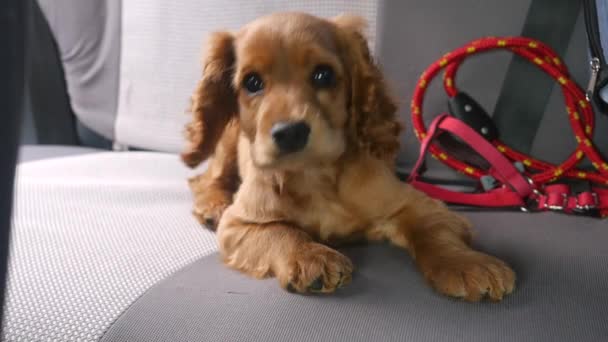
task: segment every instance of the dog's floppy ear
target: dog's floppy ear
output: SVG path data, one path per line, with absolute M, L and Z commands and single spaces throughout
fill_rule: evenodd
M 348 15 L 342 15 L 331 19 L 337 28 L 341 53 L 346 68 L 350 94 L 348 107 L 350 111 L 349 124 L 350 137 L 359 149 L 366 151 L 378 158 L 389 160 L 393 160 L 399 148 L 399 135 L 402 127 L 396 116 L 397 106 L 391 95 L 380 70 L 373 60 L 363 33 L 366 26 L 365 20 L 361 17 Z
M 216 32 L 211 35 L 208 46 L 203 66 L 203 74 L 192 97 L 191 113 L 193 117 L 191 122 L 186 126 L 186 137 L 189 145 L 181 155 L 183 161 L 190 167 L 195 167 L 210 156 L 214 151 L 216 145 L 229 121 L 238 114 L 238 107 L 236 95 L 232 82 L 235 59 L 233 35 L 227 32 Z

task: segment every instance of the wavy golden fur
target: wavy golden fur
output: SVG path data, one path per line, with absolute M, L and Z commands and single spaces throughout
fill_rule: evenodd
M 330 246 L 340 242 L 358 240 L 386 240 L 409 251 L 427 281 L 440 293 L 473 301 L 486 297 L 497 301 L 514 289 L 515 275 L 505 263 L 489 255 L 473 250 L 470 246 L 471 235 L 468 221 L 439 202 L 430 198 L 398 180 L 394 173 L 394 159 L 399 147 L 400 125 L 395 114 L 397 108 L 380 71 L 372 59 L 363 35 L 364 20 L 353 16 L 342 16 L 328 20 L 299 13 L 277 13 L 255 20 L 235 33 L 221 32 L 212 35 L 207 51 L 202 78 L 193 96 L 192 121 L 186 129 L 189 145 L 182 155 L 184 162 L 192 167 L 210 157 L 208 170 L 189 181 L 195 198 L 194 214 L 206 226 L 216 226 L 221 255 L 227 265 L 256 277 L 275 276 L 283 288 L 298 292 L 331 292 L 350 282 L 353 266 L 349 259 Z M 310 129 L 305 146 L 294 152 L 283 154 L 272 132 L 276 124 L 285 122 L 302 122 Z M 320 64 L 334 72 L 332 82 L 319 88 L 311 85 L 311 75 Z M 263 81 L 263 90 L 253 92 L 243 85 L 253 72 Z

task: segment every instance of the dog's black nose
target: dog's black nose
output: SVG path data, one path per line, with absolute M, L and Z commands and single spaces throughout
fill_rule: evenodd
M 281 122 L 274 124 L 271 130 L 271 134 L 274 141 L 282 153 L 287 153 L 296 152 L 304 148 L 307 144 L 310 128 L 307 123 L 301 121 L 299 122 Z

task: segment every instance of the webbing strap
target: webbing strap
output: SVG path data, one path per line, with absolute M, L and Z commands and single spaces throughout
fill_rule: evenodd
M 529 153 L 538 129 L 554 87 L 554 81 L 549 77 L 538 72 L 537 67 L 519 56 L 515 55 L 511 61 L 494 111 L 493 120 L 499 131 L 501 140 L 516 150 L 525 153 Z M 563 56 L 569 44 L 581 7 L 581 0 L 532 0 L 528 12 L 521 35 L 542 41 L 553 48 L 558 55 Z M 522 84 L 526 85 L 523 92 Z

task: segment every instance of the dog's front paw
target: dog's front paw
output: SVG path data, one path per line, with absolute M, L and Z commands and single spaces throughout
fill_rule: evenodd
M 433 258 L 420 265 L 425 277 L 436 290 L 446 295 L 464 299 L 468 301 L 478 301 L 486 297 L 494 301 L 501 301 L 503 296 L 511 293 L 514 289 L 516 276 L 512 269 L 504 262 L 492 256 L 480 252 L 469 250 L 442 255 Z
M 232 202 L 232 193 L 226 190 L 218 183 L 208 181 L 201 176 L 190 179 L 190 185 L 195 196 L 195 200 L 193 214 L 198 221 L 203 225 L 212 230 L 215 230 L 223 213 Z
M 224 200 L 224 198 L 219 198 L 221 199 L 215 201 L 211 200 L 198 201 L 196 202 L 193 210 L 193 214 L 200 223 L 206 227 L 211 230 L 215 230 L 223 213 L 230 204 L 228 201 Z
M 318 293 L 330 293 L 347 284 L 351 281 L 353 266 L 350 259 L 337 251 L 319 243 L 307 243 L 294 252 L 288 263 L 283 267 L 277 276 L 282 287 L 291 292 L 305 293 L 309 292 Z

